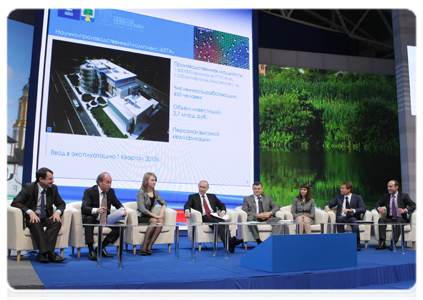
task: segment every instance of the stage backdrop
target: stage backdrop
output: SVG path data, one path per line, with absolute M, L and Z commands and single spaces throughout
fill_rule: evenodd
M 269 194 L 280 206 L 291 205 L 294 197 L 298 195 L 300 185 L 306 182 L 311 185 L 311 191 L 317 207 L 323 208 L 324 204 L 340 194 L 339 189 L 343 181 L 351 181 L 354 186 L 354 193 L 362 195 L 368 210 L 373 210 L 375 202 L 381 198 L 386 191 L 387 182 L 392 179 L 401 180 L 399 145 L 398 117 L 395 76 L 311 69 L 261 65 L 259 84 L 260 100 L 260 177 L 264 187 L 264 193 Z

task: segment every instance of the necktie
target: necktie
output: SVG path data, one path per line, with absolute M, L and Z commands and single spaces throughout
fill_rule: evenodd
M 107 194 L 104 192 L 102 192 L 103 196 L 102 198 L 101 207 L 106 207 L 107 209 Z M 106 223 L 107 216 L 107 212 L 100 214 L 100 224 L 106 224 L 107 222 Z
M 348 200 L 349 197 L 345 197 L 346 204 L 345 202 L 346 209 L 350 209 L 350 207 L 351 209 L 350 204 Z
M 351 207 L 349 201 L 349 197 L 345 197 L 345 207 L 346 209 L 350 209 Z M 349 212 L 345 215 L 349 218 L 352 217 L 352 213 L 350 212 Z
M 46 216 L 46 211 L 45 198 L 46 190 L 44 189 L 41 193 L 41 198 L 40 209 L 40 213 L 39 217 L 41 220 L 45 218 Z
M 202 195 L 203 199 L 203 204 L 206 214 L 208 217 L 212 217 L 210 211 L 210 210 L 205 199 L 205 197 L 206 196 Z
M 258 197 L 259 212 L 259 214 L 264 212 L 263 205 L 261 199 L 261 197 Z
M 396 219 L 397 217 L 397 210 L 396 203 L 395 199 L 396 197 L 394 194 L 392 201 L 392 219 Z

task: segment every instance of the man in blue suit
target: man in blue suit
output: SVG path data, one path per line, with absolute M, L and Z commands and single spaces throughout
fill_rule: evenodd
M 325 204 L 325 212 L 329 212 L 333 207 L 337 206 L 336 223 L 356 223 L 357 220 L 361 220 L 360 215 L 366 212 L 366 207 L 363 199 L 361 195 L 352 194 L 353 188 L 353 184 L 348 181 L 342 183 L 340 190 L 341 194 L 336 197 L 332 201 Z M 351 225 L 351 229 L 357 236 L 357 251 L 361 251 L 359 225 Z M 338 225 L 337 228 L 338 233 L 344 233 L 345 231 L 344 225 Z

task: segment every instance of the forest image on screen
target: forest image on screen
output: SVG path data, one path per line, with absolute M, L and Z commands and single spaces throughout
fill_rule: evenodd
M 386 183 L 393 178 L 401 178 L 399 147 L 398 116 L 396 93 L 396 84 L 394 76 L 290 67 L 266 66 L 266 73 L 260 77 L 260 172 L 261 180 L 267 188 L 266 192 L 281 206 L 291 205 L 293 198 L 299 194 L 299 186 L 304 183 L 309 183 L 316 206 L 321 208 L 338 194 L 342 182 L 351 181 L 354 186 L 354 193 L 362 195 L 368 209 L 372 209 L 375 203 L 386 191 Z

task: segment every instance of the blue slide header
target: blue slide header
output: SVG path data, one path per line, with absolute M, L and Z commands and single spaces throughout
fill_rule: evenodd
M 139 50 L 192 59 L 194 58 L 194 26 L 133 13 L 118 10 L 98 9 L 53 9 L 50 11 L 49 28 L 49 35 L 72 38 L 86 42 L 93 42 Z

